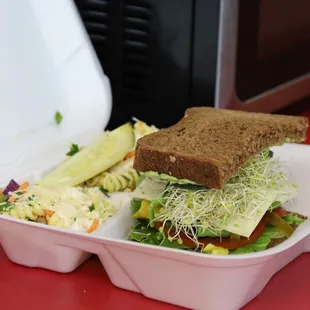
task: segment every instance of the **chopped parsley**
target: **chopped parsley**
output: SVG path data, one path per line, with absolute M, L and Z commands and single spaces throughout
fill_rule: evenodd
M 0 202 L 6 202 L 7 199 L 5 195 L 3 194 L 1 194 Z
M 1 202 L 0 205 L 0 212 L 5 212 L 9 211 L 13 206 L 14 208 L 14 204 L 4 201 L 6 202 Z
M 76 144 L 71 144 L 70 151 L 65 154 L 68 156 L 72 156 L 79 152 L 80 150 L 79 146 Z
M 6 212 L 14 206 L 15 205 L 7 201 L 7 197 L 3 194 L 1 194 L 0 201 L 0 212 Z
M 31 197 L 29 195 L 28 199 L 29 201 L 33 201 L 35 197 L 34 193 Z
M 95 205 L 93 204 L 89 207 L 89 211 L 92 212 L 94 209 L 95 211 Z
M 110 197 L 108 193 L 108 190 L 102 187 L 99 187 L 99 189 L 102 193 L 108 197 Z
M 60 113 L 58 110 L 55 114 L 54 118 L 57 125 L 59 125 L 62 121 L 63 117 L 61 113 Z

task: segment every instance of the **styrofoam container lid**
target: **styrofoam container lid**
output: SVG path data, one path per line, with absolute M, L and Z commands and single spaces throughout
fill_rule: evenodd
M 2 1 L 0 5 L 1 16 L 0 23 L 1 46 L 0 53 L 0 82 L 1 88 L 0 97 L 1 125 L 2 132 L 0 140 L 2 147 L 0 158 L 0 180 L 1 186 L 12 178 L 20 178 L 32 171 L 40 172 L 43 167 L 55 165 L 65 153 L 59 152 L 59 147 L 65 152 L 68 148 L 69 143 L 87 143 L 103 130 L 109 121 L 111 110 L 111 93 L 109 81 L 102 70 L 74 3 L 70 1 L 60 0 L 51 1 L 47 0 L 25 0 L 23 1 Z M 58 126 L 53 118 L 57 110 L 63 115 L 62 123 Z M 58 152 L 53 156 L 49 157 L 49 162 L 44 161 L 44 152 L 52 153 L 57 148 Z

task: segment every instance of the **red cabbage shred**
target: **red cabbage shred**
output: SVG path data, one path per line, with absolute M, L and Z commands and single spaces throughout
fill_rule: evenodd
M 6 187 L 4 191 L 3 190 L 3 194 L 8 198 L 8 196 L 9 192 L 13 192 L 17 190 L 18 190 L 19 186 L 20 186 L 16 181 L 12 179 Z

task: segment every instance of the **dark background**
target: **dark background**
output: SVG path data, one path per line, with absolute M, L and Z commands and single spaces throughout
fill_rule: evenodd
M 120 125 L 129 120 L 134 116 L 148 123 L 161 127 L 166 127 L 178 121 L 183 115 L 186 108 L 190 106 L 208 105 L 212 106 L 214 101 L 216 70 L 217 52 L 219 1 L 214 0 L 75 0 L 77 6 L 87 31 L 104 70 L 110 79 L 113 93 L 113 106 L 111 118 L 108 128 L 113 128 Z
M 113 107 L 108 129 L 114 128 L 130 120 L 133 116 L 161 128 L 174 124 L 182 117 L 186 108 L 193 106 L 214 106 L 215 96 L 220 0 L 74 0 L 101 64 L 111 83 L 113 98 Z M 238 98 L 243 101 L 302 75 L 310 71 L 310 1 L 302 0 L 240 0 L 236 68 L 236 93 Z M 228 49 L 223 53 L 229 53 Z

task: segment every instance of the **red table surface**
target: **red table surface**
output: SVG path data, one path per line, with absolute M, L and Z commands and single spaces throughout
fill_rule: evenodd
M 54 309 L 79 310 L 108 309 L 130 309 L 165 310 L 180 309 L 182 308 L 148 299 L 141 295 L 116 288 L 110 282 L 98 258 L 94 256 L 75 271 L 69 274 L 61 274 L 40 269 L 23 267 L 10 262 L 0 246 L 0 284 L 1 290 L 0 309 L 11 310 L 21 309 L 26 310 L 50 310 Z M 287 310 L 296 308 L 300 310 L 310 310 L 310 252 L 302 255 L 284 268 L 272 278 L 261 294 L 244 307 L 243 310 L 261 310 L 276 309 Z M 310 130 L 307 142 L 310 143 Z M 238 285 L 238 278 L 235 283 Z

